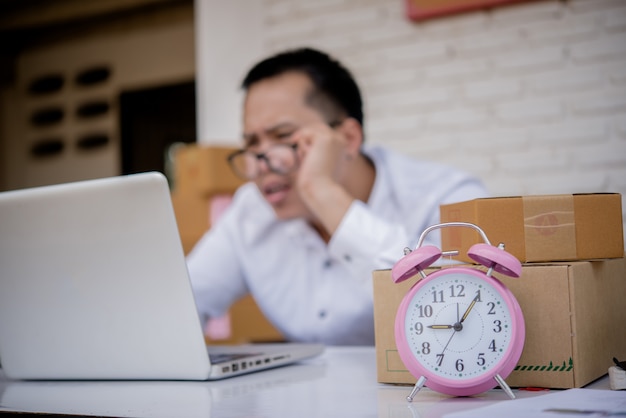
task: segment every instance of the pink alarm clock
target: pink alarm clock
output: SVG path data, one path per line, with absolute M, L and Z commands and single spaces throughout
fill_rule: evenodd
M 422 278 L 406 294 L 397 311 L 395 323 L 395 338 L 400 357 L 410 373 L 418 380 L 408 399 L 409 403 L 424 385 L 433 390 L 455 396 L 468 396 L 484 392 L 499 385 L 512 398 L 516 398 L 504 380 L 513 370 L 520 358 L 525 341 L 525 323 L 519 304 L 509 289 L 500 281 L 492 275 L 493 271 L 512 277 L 520 277 L 522 264 L 512 255 L 504 251 L 504 245 L 492 246 L 483 231 L 472 223 L 452 222 L 432 226 L 423 231 L 415 250 L 405 249 L 405 255 L 392 267 L 392 278 L 396 284 L 419 274 Z M 468 256 L 486 268 L 487 272 L 475 267 L 457 266 L 441 268 L 427 275 L 424 270 L 441 257 L 458 255 L 458 251 L 443 252 L 435 246 L 422 246 L 426 235 L 432 231 L 447 227 L 463 227 L 475 229 L 481 236 L 484 242 L 473 245 L 468 252 Z

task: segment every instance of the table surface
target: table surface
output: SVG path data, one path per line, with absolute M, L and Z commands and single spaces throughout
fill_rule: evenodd
M 418 417 L 423 418 L 440 417 L 446 414 L 480 407 L 509 399 L 501 389 L 495 389 L 474 397 L 456 398 L 440 394 L 424 388 L 411 404 L 405 400 L 411 388 L 407 386 L 377 384 L 375 352 L 373 347 L 328 347 L 321 356 L 293 365 L 213 382 L 132 381 L 103 382 L 99 381 L 78 382 L 51 381 L 10 381 L 0 372 L 0 416 L 5 411 L 127 417 L 239 417 L 244 416 L 267 417 Z M 513 389 L 518 398 L 540 396 L 554 391 L 530 391 Z M 609 389 L 607 376 L 587 386 L 593 389 Z

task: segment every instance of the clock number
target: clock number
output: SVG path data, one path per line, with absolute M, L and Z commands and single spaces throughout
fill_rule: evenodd
M 433 303 L 443 303 L 444 301 L 444 297 L 442 289 L 441 291 L 434 291 L 432 292 L 433 296 Z
M 417 322 L 414 327 L 417 334 L 417 335 L 421 335 L 423 331 L 424 328 L 422 323 L 421 322 Z
M 494 315 L 496 314 L 495 309 L 495 303 L 493 302 L 489 302 L 488 304 L 489 308 L 488 315 Z
M 476 297 L 473 299 L 477 302 L 482 302 L 481 297 L 481 292 L 482 291 L 478 290 L 476 292 Z
M 501 321 L 499 320 L 494 320 L 494 322 L 493 322 L 495 326 L 493 330 L 496 333 L 500 333 L 502 330 Z
M 451 285 L 450 288 L 450 295 L 452 298 L 459 297 L 464 297 L 466 296 L 464 291 L 465 289 L 464 285 L 460 284 L 456 285 Z
M 441 366 L 444 358 L 444 354 L 442 353 L 443 354 L 439 354 L 435 355 L 437 356 L 437 365 L 440 366 Z
M 418 311 L 418 316 L 422 318 L 425 317 L 431 317 L 433 313 L 433 308 L 429 305 L 424 306 L 422 305 L 418 305 L 417 308 L 419 312 Z
M 478 355 L 477 364 L 478 366 L 482 366 L 485 365 L 486 361 L 484 355 L 486 354 L 484 353 L 480 353 Z
M 496 348 L 495 339 L 491 341 L 488 348 L 493 352 L 496 352 Z
M 425 342 L 423 343 L 422 344 L 422 353 L 427 355 L 430 354 L 431 349 L 430 348 L 430 344 L 429 342 Z
M 463 361 L 462 359 L 458 359 L 455 364 L 456 369 L 458 372 L 462 372 L 464 370 L 464 366 Z

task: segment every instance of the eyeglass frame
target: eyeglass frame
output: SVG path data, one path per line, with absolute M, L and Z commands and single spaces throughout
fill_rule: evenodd
M 274 173 L 282 175 L 286 175 L 292 173 L 297 168 L 299 161 L 297 153 L 298 143 L 279 143 L 274 145 L 264 153 L 255 153 L 246 149 L 242 149 L 235 151 L 227 156 L 227 161 L 232 171 L 239 177 L 245 180 L 251 181 L 259 177 L 259 174 L 252 178 L 244 175 L 236 169 L 233 163 L 234 159 L 241 155 L 248 154 L 254 157 L 258 163 L 259 160 L 264 160 L 269 170 Z M 294 164 L 293 168 L 285 172 L 275 169 L 270 162 L 270 161 L 266 154 L 272 149 L 278 147 L 291 148 L 296 163 Z
M 227 161 L 233 173 L 242 179 L 249 181 L 254 180 L 259 177 L 259 174 L 252 178 L 244 175 L 237 170 L 232 161 L 240 155 L 247 154 L 254 156 L 257 162 L 260 160 L 264 160 L 269 170 L 274 173 L 282 175 L 286 175 L 295 171 L 299 164 L 299 159 L 297 153 L 298 143 L 278 143 L 273 145 L 265 153 L 255 153 L 246 149 L 240 149 L 233 152 L 227 156 Z M 273 168 L 270 161 L 267 157 L 267 153 L 274 147 L 286 147 L 291 148 L 296 162 L 293 167 L 293 168 L 286 172 L 282 172 Z M 341 125 L 346 119 L 333 121 L 328 123 L 329 126 L 334 129 Z

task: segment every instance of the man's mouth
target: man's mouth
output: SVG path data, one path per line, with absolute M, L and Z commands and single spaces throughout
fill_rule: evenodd
M 278 203 L 286 198 L 287 193 L 290 189 L 290 185 L 283 183 L 275 183 L 267 185 L 263 188 L 263 192 L 268 202 L 274 204 Z

